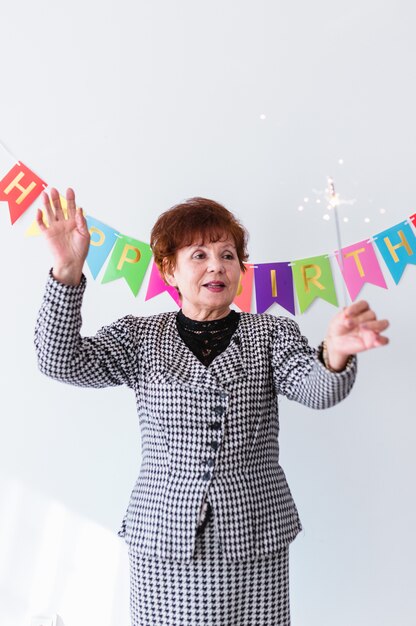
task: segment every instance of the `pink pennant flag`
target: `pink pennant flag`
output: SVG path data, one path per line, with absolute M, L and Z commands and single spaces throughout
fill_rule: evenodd
M 335 252 L 340 269 L 342 273 L 352 301 L 354 301 L 365 283 L 370 283 L 383 288 L 387 288 L 387 286 L 371 242 L 365 240 L 342 249 L 342 262 L 338 251 Z
M 241 311 L 250 312 L 251 308 L 252 293 L 254 273 L 254 267 L 250 265 L 246 265 L 246 271 L 241 273 L 239 285 L 236 296 L 233 301 Z
M 179 295 L 176 289 L 166 284 L 163 279 L 156 264 L 153 261 L 150 278 L 148 285 L 145 301 L 146 301 L 160 294 L 166 290 L 174 300 L 179 307 L 181 306 Z

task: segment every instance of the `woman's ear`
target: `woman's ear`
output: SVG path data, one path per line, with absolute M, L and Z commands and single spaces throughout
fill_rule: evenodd
M 177 287 L 177 282 L 175 278 L 173 273 L 174 269 L 171 264 L 168 263 L 167 259 L 164 259 L 163 264 L 163 276 L 165 280 L 165 281 L 168 285 L 173 287 Z
M 168 285 L 173 287 L 177 287 L 177 283 L 173 275 L 168 273 L 165 273 L 164 276 L 165 280 Z

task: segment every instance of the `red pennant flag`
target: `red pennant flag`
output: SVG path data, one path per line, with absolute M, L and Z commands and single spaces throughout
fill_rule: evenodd
M 36 199 L 47 185 L 47 184 L 22 163 L 18 162 L 6 175 L 0 182 L 0 200 L 8 202 L 11 221 L 13 225 L 17 220 Z
M 416 213 L 414 214 L 409 218 L 412 222 L 415 228 L 416 228 Z

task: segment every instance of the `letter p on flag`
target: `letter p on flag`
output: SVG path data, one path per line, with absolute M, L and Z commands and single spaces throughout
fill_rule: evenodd
M 11 222 L 13 225 L 17 220 L 36 199 L 41 193 L 46 188 L 47 184 L 22 163 L 18 162 L 6 175 L 0 182 L 0 200 L 8 202 Z

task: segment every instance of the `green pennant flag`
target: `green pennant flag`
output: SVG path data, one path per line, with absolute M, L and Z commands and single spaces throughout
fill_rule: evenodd
M 293 277 L 301 314 L 305 311 L 316 298 L 321 298 L 338 307 L 338 304 L 330 262 L 326 255 L 293 261 L 292 264 Z
M 148 266 L 152 257 L 152 252 L 150 246 L 145 243 L 129 237 L 122 235 L 118 239 L 114 247 L 102 281 L 103 284 L 124 277 L 133 293 L 136 297 L 139 291 Z

